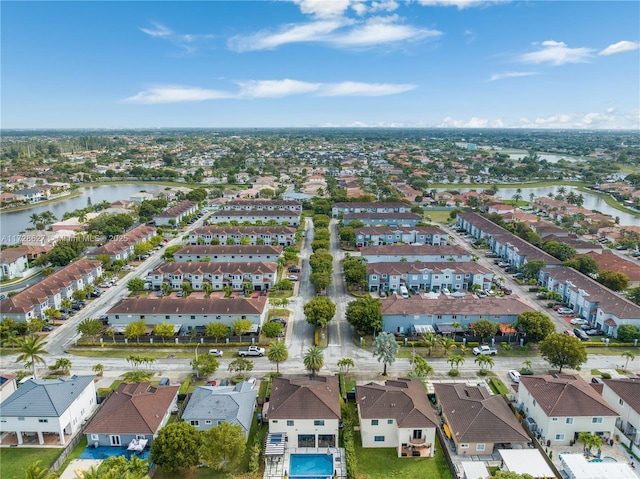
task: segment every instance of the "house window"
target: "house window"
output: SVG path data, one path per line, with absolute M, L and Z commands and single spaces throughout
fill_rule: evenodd
M 603 417 L 593 417 L 592 419 L 592 423 L 595 424 L 602 424 L 603 422 Z
M 469 444 L 467 443 L 464 443 L 460 444 L 459 448 L 462 449 L 467 449 L 469 448 Z
M 377 442 L 384 442 L 385 440 L 385 436 L 374 436 L 374 441 Z
M 323 420 L 314 420 L 314 426 L 323 426 L 325 425 L 325 421 Z
M 371 425 L 373 426 L 377 426 L 379 422 L 377 419 L 373 419 L 375 420 L 371 420 Z
M 573 424 L 573 419 L 575 418 L 571 417 L 567 417 L 569 418 L 566 418 L 565 423 L 568 424 Z
M 146 439 L 146 436 L 144 435 L 136 435 L 136 439 Z
M 48 419 L 46 418 L 39 418 L 38 421 L 40 423 L 48 423 Z
M 190 318 L 190 319 L 195 320 L 196 319 L 195 315 L 191 315 Z
M 537 405 L 537 404 L 535 399 L 534 398 L 532 403 L 534 407 L 535 406 Z
M 552 420 L 552 422 L 557 422 L 558 420 L 558 418 L 557 417 L 553 417 Z
M 193 426 L 198 427 L 199 425 L 199 420 L 191 420 L 190 423 Z
M 393 424 L 393 419 L 388 419 L 387 422 L 387 424 Z
M 97 434 L 91 434 L 91 440 L 94 441 L 98 441 L 99 439 L 99 435 Z
M 621 399 L 618 400 L 619 404 L 619 405 L 624 406 L 624 401 Z
M 287 426 L 294 426 L 294 420 L 287 420 Z
M 165 319 L 168 320 L 170 319 L 170 316 L 169 315 L 165 315 Z
M 485 451 L 485 443 L 478 443 L 476 446 L 476 451 Z
M 205 425 L 211 425 L 212 423 L 212 421 L 210 420 L 205 420 Z
M 555 440 L 558 441 L 563 441 L 565 439 L 565 435 L 564 433 L 560 433 L 555 435 Z

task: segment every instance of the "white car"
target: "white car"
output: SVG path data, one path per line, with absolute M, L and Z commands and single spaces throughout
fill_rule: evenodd
M 557 312 L 560 314 L 570 314 L 574 313 L 573 309 L 562 307 L 557 310 Z
M 520 383 L 520 374 L 518 371 L 514 370 L 509 370 L 509 372 L 508 373 L 511 380 L 516 383 Z
M 574 325 L 583 325 L 588 323 L 588 321 L 584 319 L 580 318 L 574 318 L 570 320 L 570 323 Z
M 289 279 L 291 281 L 298 281 L 298 276 L 294 275 L 289 275 L 287 279 Z
M 222 357 L 223 355 L 223 351 L 219 349 L 210 349 L 209 352 L 210 355 L 217 357 Z

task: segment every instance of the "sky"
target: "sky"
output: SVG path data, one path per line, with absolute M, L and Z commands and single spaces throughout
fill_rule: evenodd
M 0 127 L 4 129 L 62 128 L 243 127 L 386 127 L 608 129 L 640 129 L 640 1 L 402 0 L 157 1 L 1 1 Z

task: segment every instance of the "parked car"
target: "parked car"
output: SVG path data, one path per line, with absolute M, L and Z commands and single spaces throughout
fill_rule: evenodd
M 184 291 L 179 291 L 176 296 L 178 297 L 182 297 L 186 295 L 185 294 Z
M 584 325 L 588 323 L 588 321 L 584 319 L 580 318 L 574 318 L 570 320 L 570 323 L 573 325 Z
M 512 290 L 510 288 L 504 287 L 503 286 L 502 290 L 505 295 L 510 295 L 512 294 Z
M 222 357 L 223 355 L 223 351 L 219 349 L 210 349 L 209 352 L 210 355 L 217 357 Z
M 500 261 L 499 263 L 498 261 L 498 266 L 502 268 L 504 268 L 510 265 L 509 264 L 508 262 Z
M 578 328 L 574 328 L 573 331 L 576 337 L 577 337 L 582 340 L 587 340 L 590 338 L 589 337 L 588 333 Z
M 586 330 L 586 334 L 590 336 L 594 336 L 603 335 L 604 333 L 603 331 L 598 329 L 592 328 L 593 329 Z
M 575 333 L 571 330 L 566 330 L 562 333 L 571 337 L 576 337 Z
M 597 384 L 602 384 L 603 382 L 603 380 L 601 378 L 593 377 L 591 380 L 592 383 Z
M 514 278 L 516 278 L 520 279 L 525 277 L 525 274 L 521 272 L 518 272 L 513 275 Z
M 387 293 L 385 291 L 381 290 L 379 292 L 379 297 L 381 298 L 385 298 L 387 297 Z
M 296 266 L 292 266 L 288 268 L 288 272 L 291 273 L 300 273 L 301 271 L 300 267 Z
M 514 370 L 509 370 L 509 372 L 508 373 L 510 378 L 513 382 L 518 383 L 520 382 L 520 374 L 518 371 Z
M 298 281 L 298 276 L 296 275 L 290 275 L 286 278 L 289 279 L 291 281 Z
M 42 331 L 45 332 L 49 332 L 54 330 L 54 326 L 53 326 L 49 324 L 44 324 L 42 328 Z
M 574 312 L 571 308 L 561 307 L 556 310 L 559 314 L 565 315 L 563 314 L 573 314 Z
M 287 324 L 285 319 L 280 317 L 273 317 L 275 318 L 271 318 L 270 322 L 278 323 L 285 327 L 286 325 Z
M 474 355 L 478 356 L 479 355 L 491 355 L 493 356 L 497 354 L 497 349 L 489 346 L 484 345 L 482 346 L 474 347 L 472 351 Z
M 262 357 L 265 353 L 265 349 L 261 347 L 255 346 L 250 346 L 248 347 L 239 349 L 238 354 L 240 357 L 251 356 L 257 356 Z

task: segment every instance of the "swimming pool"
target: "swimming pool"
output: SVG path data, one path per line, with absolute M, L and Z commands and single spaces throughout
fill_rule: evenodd
M 333 454 L 290 454 L 290 472 L 289 477 L 299 479 L 325 479 L 330 477 L 334 474 L 333 459 Z
M 121 447 L 115 447 L 101 446 L 96 448 L 91 446 L 87 446 L 80 457 L 80 459 L 98 459 L 96 460 L 105 459 L 115 456 L 123 456 L 128 459 L 133 456 L 135 456 L 141 459 L 149 459 L 150 449 L 146 448 L 141 454 L 131 451 Z

